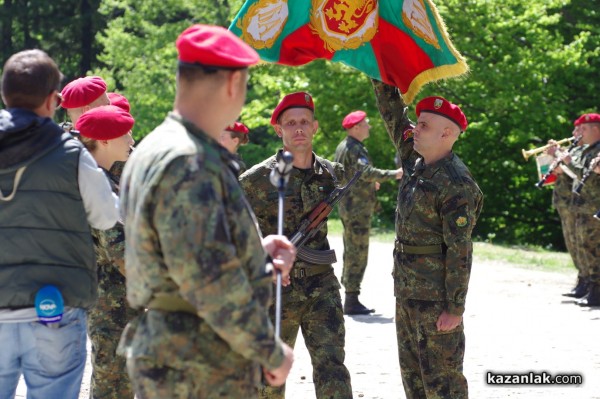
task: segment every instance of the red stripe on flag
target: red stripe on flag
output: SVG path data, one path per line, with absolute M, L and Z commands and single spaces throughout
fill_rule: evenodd
M 315 34 L 312 33 L 307 23 L 290 34 L 282 41 L 280 49 L 280 55 L 278 63 L 286 65 L 303 65 L 316 59 L 320 58 L 324 58 L 329 60 L 333 57 L 334 53 L 326 50 L 324 41 Z
M 379 27 L 378 32 L 370 42 L 374 52 L 380 70 L 382 81 L 397 87 L 404 93 L 408 90 L 410 84 L 415 77 L 420 73 L 435 66 L 429 57 L 409 35 L 383 19 L 379 17 Z

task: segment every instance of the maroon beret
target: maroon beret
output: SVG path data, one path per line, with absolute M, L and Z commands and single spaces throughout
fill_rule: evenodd
M 122 109 L 127 112 L 130 112 L 130 105 L 126 97 L 118 93 L 117 93 L 112 92 L 107 94 L 110 101 L 110 104 L 118 107 Z
M 129 133 L 134 125 L 135 120 L 129 113 L 118 107 L 113 105 L 107 105 L 94 108 L 82 114 L 76 124 L 76 128 L 82 136 L 97 140 L 109 140 L 117 138 Z
M 354 126 L 359 123 L 366 118 L 367 114 L 363 111 L 359 110 L 350 113 L 343 119 L 342 124 L 343 128 L 348 129 L 352 128 Z
M 249 133 L 249 129 L 242 123 L 238 122 L 236 122 L 232 125 L 228 126 L 225 130 L 232 132 L 242 133 L 243 134 L 247 134 Z
M 107 85 L 103 79 L 97 76 L 89 76 L 87 77 L 79 78 L 67 84 L 63 89 L 61 93 L 63 100 L 61 106 L 66 109 L 82 107 L 88 105 L 97 99 L 106 92 Z
M 585 123 L 600 123 L 600 114 L 592 113 L 588 113 L 590 114 L 584 114 L 579 117 L 574 123 L 574 126 L 578 126 Z
M 244 68 L 259 63 L 259 58 L 258 53 L 229 30 L 218 26 L 197 24 L 188 28 L 181 33 L 176 42 L 176 46 L 179 54 L 178 58 L 181 62 L 193 64 L 199 64 L 203 66 L 230 69 Z
M 468 122 L 463 112 L 457 105 L 453 104 L 444 98 L 437 96 L 433 96 L 422 99 L 416 106 L 416 115 L 419 116 L 421 112 L 430 112 L 444 117 L 455 123 L 463 131 L 467 130 Z
M 298 92 L 286 95 L 279 103 L 273 111 L 270 123 L 273 125 L 277 124 L 277 121 L 281 113 L 290 108 L 306 108 L 314 112 L 314 103 L 312 97 L 308 93 L 304 92 Z

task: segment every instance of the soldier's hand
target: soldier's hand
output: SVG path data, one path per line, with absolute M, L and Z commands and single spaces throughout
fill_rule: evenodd
M 569 156 L 568 154 L 563 157 L 562 158 L 562 162 L 566 165 L 570 164 L 572 160 L 570 154 Z
M 281 271 L 282 277 L 282 285 L 285 286 L 289 285 L 290 279 L 289 275 L 296 256 L 296 249 L 292 243 L 284 236 L 274 235 L 270 235 L 262 239 L 263 247 L 272 258 L 274 268 L 273 273 L 274 279 L 276 275 L 277 270 Z
M 403 170 L 404 169 L 400 168 L 396 170 L 396 179 L 398 180 L 402 178 L 403 176 Z
M 280 386 L 284 384 L 291 369 L 294 359 L 293 351 L 287 344 L 283 343 L 282 344 L 284 355 L 284 360 L 281 366 L 273 370 L 269 370 L 263 369 L 265 379 L 269 385 L 274 386 Z
M 443 311 L 438 318 L 436 325 L 438 331 L 450 331 L 456 328 L 462 321 L 462 316 L 458 316 L 447 312 L 448 311 Z
M 380 188 L 380 183 L 376 181 L 375 184 L 375 189 L 377 192 Z
M 552 145 L 546 151 L 547 154 L 551 156 L 555 156 L 555 154 L 558 148 L 557 141 L 552 139 L 548 141 L 548 145 Z

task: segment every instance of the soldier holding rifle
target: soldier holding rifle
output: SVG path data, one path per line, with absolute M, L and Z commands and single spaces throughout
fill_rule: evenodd
M 563 162 L 569 165 L 570 170 L 576 174 L 579 181 L 573 188 L 573 202 L 578 211 L 575 224 L 575 232 L 577 245 L 582 251 L 582 261 L 587 271 L 589 282 L 587 292 L 577 303 L 581 306 L 600 306 L 600 226 L 594 219 L 594 215 L 600 207 L 600 176 L 594 172 L 597 167 L 596 160 L 600 153 L 600 114 L 594 113 L 584 114 L 574 123 L 578 127 L 582 138 L 581 143 L 585 146 L 579 159 L 572 159 L 567 156 Z
M 327 237 L 327 226 L 323 225 L 306 244 L 311 253 L 309 257 L 304 256 L 302 250 L 298 248 L 298 256 L 291 273 L 291 284 L 283 289 L 282 298 L 281 339 L 293 347 L 300 328 L 313 363 L 313 377 L 317 398 L 347 399 L 353 397 L 349 373 L 344 364 L 345 354 L 345 328 L 338 280 L 334 274 L 330 249 Z M 314 208 L 321 205 L 338 184 L 338 178 L 343 176 L 343 165 L 331 162 L 314 154 L 312 150 L 312 140 L 319 126 L 314 114 L 313 98 L 307 93 L 299 92 L 285 96 L 273 111 L 271 121 L 276 133 L 283 140 L 283 149 L 293 154 L 293 168 L 290 175 L 286 193 L 284 234 L 291 237 L 306 216 L 311 214 Z M 240 181 L 257 216 L 262 231 L 267 234 L 277 231 L 277 191 L 270 181 L 271 172 L 282 155 L 281 151 L 257 165 L 241 175 Z M 261 391 L 261 398 L 284 398 L 284 388 L 267 387 Z

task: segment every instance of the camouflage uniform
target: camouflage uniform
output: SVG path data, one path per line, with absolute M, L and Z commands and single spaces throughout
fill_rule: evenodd
M 401 155 L 404 174 L 400 184 L 396 214 L 396 243 L 394 251 L 394 288 L 396 299 L 396 324 L 401 373 L 407 398 L 464 398 L 468 396 L 467 382 L 462 372 L 465 338 L 462 324 L 450 331 L 437 331 L 436 322 L 442 311 L 457 315 L 463 315 L 472 261 L 472 247 L 471 234 L 482 207 L 483 195 L 466 167 L 454 153 L 432 165 L 426 165 L 413 148 L 412 136 L 403 133 L 410 123 L 406 115 L 406 108 L 395 88 L 374 82 L 379 107 L 391 138 Z
M 376 195 L 375 182 L 396 179 L 396 170 L 383 170 L 373 167 L 367 150 L 363 143 L 351 136 L 347 136 L 338 146 L 335 153 L 335 161 L 344 165 L 346 180 L 349 180 L 360 167 L 357 159 L 364 158 L 370 163 L 365 167 L 359 180 L 339 203 L 339 213 L 344 228 L 343 239 L 344 247 L 342 280 L 346 293 L 360 293 L 361 284 L 367 265 L 371 221 L 377 200 Z
M 119 350 L 128 353 L 127 365 L 138 398 L 255 398 L 261 378 L 261 366 L 270 370 L 280 367 L 284 359 L 281 343 L 275 339 L 268 313 L 268 307 L 272 292 L 271 274 L 264 268 L 266 258 L 256 220 L 230 167 L 232 159 L 228 151 L 191 123 L 174 114 L 169 114 L 165 121 L 142 141 L 127 163 L 122 180 L 122 207 L 125 218 L 126 244 L 127 298 L 132 307 L 150 309 L 126 329 Z
M 567 249 L 572 258 L 574 264 L 578 272 L 578 278 L 586 278 L 587 274 L 585 271 L 584 266 L 581 260 L 581 251 L 577 246 L 575 230 L 575 226 L 577 211 L 576 205 L 573 202 L 573 179 L 565 173 L 561 173 L 557 177 L 553 190 L 552 203 L 554 207 L 557 211 L 560 217 L 563 235 Z M 570 151 L 570 155 L 573 160 L 578 159 L 583 148 L 579 146 Z
M 585 276 L 589 278 L 590 287 L 595 286 L 600 290 L 600 223 L 592 216 L 597 212 L 600 207 L 600 176 L 592 171 L 581 191 L 581 195 L 574 195 L 574 202 L 577 208 L 577 212 L 575 232 L 577 245 L 581 252 L 581 259 L 584 266 Z M 590 163 L 600 152 L 600 141 L 583 148 L 580 158 L 575 158 L 571 165 L 581 181 L 584 174 L 589 169 Z
M 126 289 L 124 273 L 124 231 L 121 223 L 117 223 L 113 228 L 105 231 L 93 230 L 92 233 L 95 245 L 98 277 L 98 300 L 94 308 L 88 312 L 88 334 L 91 340 L 92 352 L 91 360 L 93 368 L 90 393 L 90 398 L 109 398 L 118 399 L 135 397 L 126 370 L 125 358 L 116 354 L 116 350 L 122 333 L 128 321 L 132 319 L 140 313 L 132 309 L 126 304 Z M 105 171 L 114 192 L 118 194 L 119 175 Z
M 291 273 L 291 285 L 282 288 L 281 339 L 293 348 L 300 327 L 312 361 L 313 369 L 313 377 L 317 398 L 352 398 L 352 391 L 349 372 L 344 364 L 345 327 L 338 281 L 331 265 L 316 265 L 297 259 Z M 304 170 L 293 168 L 286 188 L 284 216 L 284 234 L 289 237 L 307 214 L 333 191 L 336 185 L 335 176 L 342 176 L 344 170 L 340 164 L 333 164 L 313 154 L 314 163 L 312 168 Z M 278 220 L 278 191 L 271 183 L 269 177 L 277 162 L 276 156 L 272 156 L 249 170 L 240 177 L 241 184 L 256 214 L 262 231 L 267 234 L 276 233 Z M 305 246 L 317 250 L 325 250 L 330 248 L 327 239 L 327 227 L 325 224 Z M 266 387 L 261 390 L 261 398 L 284 398 L 285 387 Z M 274 309 L 271 307 L 271 316 L 274 320 Z M 333 170 L 334 177 L 329 170 Z

